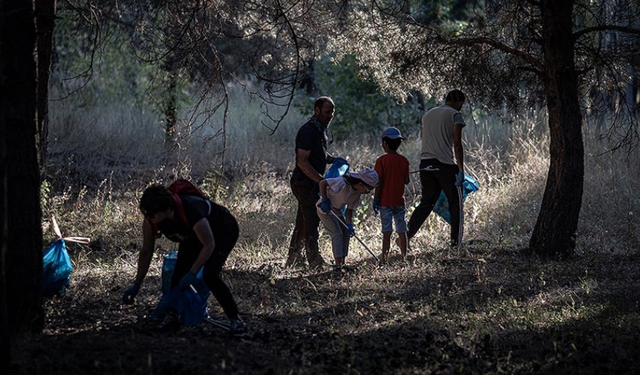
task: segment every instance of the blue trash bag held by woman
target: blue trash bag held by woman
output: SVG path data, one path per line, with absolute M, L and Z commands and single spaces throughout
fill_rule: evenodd
M 177 311 L 181 324 L 186 326 L 197 325 L 201 324 L 203 322 L 205 315 L 203 312 L 203 306 L 206 310 L 206 301 L 203 302 L 202 298 L 196 290 L 190 288 L 186 289 L 174 288 L 170 293 L 170 305 Z
M 198 272 L 196 279 L 193 285 L 196 290 L 197 300 L 192 296 L 193 291 L 189 289 L 189 293 L 185 293 L 177 288 L 171 289 L 171 281 L 177 259 L 177 252 L 174 251 L 164 256 L 162 268 L 162 283 L 161 288 L 163 294 L 151 316 L 155 320 L 162 320 L 169 312 L 172 309 L 178 312 L 181 322 L 186 325 L 196 325 L 201 323 L 203 318 L 208 315 L 207 308 L 210 291 L 203 279 L 203 268 Z M 184 323 L 185 320 L 190 323 Z M 200 315 L 199 319 L 196 315 Z

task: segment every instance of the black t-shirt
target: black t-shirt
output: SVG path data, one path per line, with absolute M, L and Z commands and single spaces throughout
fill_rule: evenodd
M 157 224 L 159 231 L 163 234 L 170 240 L 176 242 L 199 241 L 193 229 L 194 224 L 203 218 L 207 218 L 213 233 L 214 239 L 218 240 L 224 237 L 226 232 L 232 229 L 228 226 L 236 222 L 230 212 L 224 207 L 201 197 L 190 195 L 181 195 L 179 194 L 188 224 L 185 224 L 177 211 L 172 219 L 165 219 Z
M 297 157 L 298 149 L 309 150 L 311 151 L 308 159 L 313 168 L 320 174 L 323 175 L 326 169 L 327 160 L 326 159 L 326 141 L 324 132 L 321 131 L 320 124 L 310 119 L 308 122 L 301 126 L 297 134 L 295 143 L 296 161 L 296 165 L 293 172 L 291 180 L 292 183 L 300 180 L 309 179 L 297 165 Z

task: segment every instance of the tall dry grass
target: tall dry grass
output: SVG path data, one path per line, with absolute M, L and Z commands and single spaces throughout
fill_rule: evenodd
M 99 241 L 97 246 L 111 251 L 131 249 L 139 245 L 140 217 L 137 208 L 137 200 L 145 186 L 152 182 L 168 183 L 177 176 L 187 176 L 195 180 L 212 196 L 232 210 L 242 224 L 241 246 L 247 262 L 281 262 L 286 251 L 295 213 L 295 201 L 290 193 L 288 181 L 294 162 L 294 139 L 296 130 L 310 115 L 293 108 L 274 134 L 260 122 L 266 120 L 259 100 L 247 98 L 240 89 L 231 89 L 224 143 L 220 134 L 223 122 L 221 112 L 203 121 L 186 112 L 180 124 L 176 143 L 166 143 L 159 117 L 147 109 L 129 106 L 125 103 L 102 105 L 98 108 L 88 108 L 72 97 L 51 103 L 50 156 L 43 192 L 44 223 L 51 214 L 56 214 L 66 235 L 89 236 Z M 465 239 L 495 250 L 525 248 L 534 227 L 546 181 L 549 142 L 543 111 L 533 111 L 523 115 L 507 117 L 488 117 L 465 113 L 468 125 L 464 132 L 467 171 L 480 181 L 480 190 L 469 197 L 465 204 Z M 578 252 L 607 250 L 635 253 L 640 249 L 638 211 L 638 151 L 607 153 L 609 145 L 599 140 L 597 134 L 585 124 L 586 167 L 584 196 L 578 234 Z M 348 159 L 353 170 L 372 165 L 383 151 L 377 137 L 352 135 L 347 139 L 337 139 L 330 147 L 330 152 Z M 446 247 L 448 224 L 432 214 L 413 242 L 413 248 L 438 252 Z M 363 208 L 357 212 L 358 234 L 371 248 L 380 249 L 379 221 L 370 210 L 370 197 L 365 197 Z M 399 150 L 409 159 L 413 170 L 419 165 L 420 135 L 410 134 Z M 415 173 L 406 191 L 409 216 L 420 198 L 419 180 Z M 323 250 L 331 259 L 328 241 L 323 241 Z M 380 133 L 386 124 L 379 124 Z M 168 249 L 174 245 L 163 244 Z
M 121 293 L 134 277 L 141 238 L 141 215 L 137 207 L 142 190 L 151 182 L 168 183 L 178 176 L 190 176 L 211 196 L 234 212 L 241 226 L 241 238 L 222 272 L 257 338 L 253 349 L 273 350 L 295 359 L 290 342 L 307 342 L 306 351 L 337 358 L 334 348 L 341 344 L 357 357 L 380 353 L 400 353 L 399 361 L 407 362 L 404 373 L 419 373 L 413 348 L 438 347 L 421 355 L 417 363 L 454 360 L 450 372 L 459 372 L 471 362 L 498 361 L 494 372 L 533 373 L 538 369 L 586 363 L 601 354 L 609 366 L 626 366 L 618 357 L 633 363 L 634 332 L 638 324 L 635 263 L 640 249 L 638 216 L 639 154 L 607 153 L 608 147 L 589 124 L 585 124 L 585 188 L 578 232 L 577 257 L 569 262 L 542 262 L 515 252 L 527 245 L 539 211 L 549 163 L 546 118 L 540 110 L 517 116 L 491 117 L 465 113 L 468 125 L 464 132 L 467 171 L 479 180 L 481 188 L 466 200 L 465 240 L 474 242 L 460 253 L 447 249 L 448 224 L 433 214 L 411 244 L 414 257 L 408 265 L 395 260 L 383 267 L 372 266 L 370 255 L 354 240 L 348 257 L 359 269 L 342 275 L 283 268 L 297 205 L 287 184 L 294 161 L 293 140 L 297 129 L 309 114 L 293 111 L 273 136 L 261 124 L 260 105 L 232 91 L 225 142 L 211 136 L 219 132 L 222 118 L 215 116 L 206 121 L 180 124 L 179 132 L 194 131 L 173 144 L 165 143 L 159 119 L 147 110 L 124 104 L 91 109 L 72 99 L 51 104 L 51 153 L 42 190 L 44 240 L 54 239 L 47 217 L 55 215 L 65 236 L 91 236 L 91 246 L 68 244 L 75 267 L 67 296 L 45 303 L 50 342 L 67 342 L 65 336 L 79 332 L 106 333 L 77 347 L 87 346 L 125 331 L 136 349 L 144 346 L 146 321 L 160 294 L 162 256 L 177 247 L 163 238 L 157 242 L 157 254 L 134 306 L 120 306 Z M 352 134 L 348 139 L 337 139 L 329 151 L 347 158 L 354 169 L 372 165 L 382 152 L 379 138 Z M 381 251 L 380 219 L 372 214 L 369 196 L 356 216 L 358 236 L 375 252 Z M 183 364 L 185 349 L 191 351 L 182 334 L 151 338 L 170 347 L 156 363 L 173 354 Z M 399 150 L 418 168 L 420 142 L 417 135 L 406 132 L 408 137 Z M 420 198 L 420 184 L 415 174 L 406 190 L 409 216 Z M 122 357 L 100 346 L 102 360 L 120 363 Z M 323 236 L 319 242 L 325 259 L 332 259 L 329 239 Z M 44 360 L 42 355 L 30 357 L 34 350 L 24 352 L 24 363 Z M 221 314 L 215 301 L 210 303 L 214 314 Z M 318 338 L 325 338 L 331 345 L 318 345 Z M 209 345 L 214 334 L 198 343 Z M 220 153 L 226 146 L 223 169 Z M 351 369 L 360 369 L 354 360 Z

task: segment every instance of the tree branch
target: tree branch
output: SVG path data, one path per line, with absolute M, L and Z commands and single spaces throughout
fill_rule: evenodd
M 489 45 L 502 52 L 516 56 L 521 58 L 536 68 L 537 69 L 531 69 L 538 73 L 542 72 L 544 69 L 543 63 L 530 54 L 515 48 L 509 46 L 494 39 L 485 37 L 463 37 L 449 40 L 444 40 L 447 44 L 470 46 L 470 45 L 483 44 Z
M 600 26 L 589 27 L 573 33 L 573 37 L 574 41 L 578 40 L 578 39 L 587 34 L 592 32 L 603 31 L 618 31 L 629 34 L 640 35 L 640 29 L 628 27 L 612 25 L 598 25 Z
M 279 0 L 278 0 L 277 4 L 281 12 L 280 16 L 282 16 L 286 25 L 286 27 L 289 31 L 295 47 L 295 70 L 293 73 L 293 77 L 291 80 L 291 90 L 287 97 L 288 97 L 284 113 L 280 115 L 278 119 L 274 118 L 265 111 L 264 113 L 271 121 L 275 123 L 275 126 L 271 127 L 267 125 L 264 121 L 261 121 L 262 125 L 269 129 L 272 136 L 276 132 L 279 126 L 288 113 L 292 105 L 299 76 L 301 61 L 299 38 L 293 25 L 287 14 L 291 8 L 289 9 L 285 9 Z M 271 93 L 269 93 L 270 97 Z

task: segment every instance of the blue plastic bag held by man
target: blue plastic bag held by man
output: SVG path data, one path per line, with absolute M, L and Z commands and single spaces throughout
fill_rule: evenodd
M 325 179 L 339 177 L 343 176 L 349 172 L 350 165 L 346 159 L 339 157 L 335 157 L 331 166 L 327 171 L 324 176 Z M 346 205 L 343 209 L 343 216 L 346 210 Z
M 343 158 L 335 157 L 331 166 L 326 172 L 324 177 L 325 179 L 329 178 L 333 178 L 345 175 L 349 170 L 350 164 Z
M 450 215 L 448 202 L 446 196 L 443 191 L 442 191 L 433 209 L 433 211 L 444 219 L 447 223 L 451 224 L 451 219 Z M 463 197 L 462 198 L 463 203 L 465 201 L 468 195 L 479 190 L 479 183 L 476 179 L 469 175 L 465 173 L 462 188 Z

